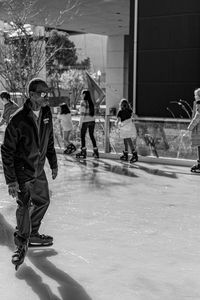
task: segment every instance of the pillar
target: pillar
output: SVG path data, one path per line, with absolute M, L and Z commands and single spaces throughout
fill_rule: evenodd
M 110 36 L 108 37 L 107 46 L 107 59 L 106 82 L 106 115 L 110 115 L 110 108 L 111 108 L 115 107 L 117 111 L 119 102 L 124 96 L 124 36 L 120 35 L 113 35 L 115 36 Z

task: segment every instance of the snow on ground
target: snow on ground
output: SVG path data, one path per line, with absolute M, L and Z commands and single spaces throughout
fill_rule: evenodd
M 0 288 L 0 300 L 16 300 L 20 299 L 31 300 L 178 300 L 195 300 L 200 299 L 200 185 L 200 175 L 192 175 L 188 168 L 157 165 L 138 162 L 134 166 L 130 167 L 117 161 L 102 159 L 98 162 L 90 158 L 85 162 L 79 163 L 70 158 L 59 155 L 59 176 L 55 181 L 51 180 L 48 167 L 47 172 L 52 197 L 51 203 L 41 228 L 41 233 L 49 234 L 54 236 L 54 244 L 51 248 L 41 249 L 29 249 L 27 258 L 21 267 L 16 273 L 10 261 L 14 247 L 12 234 L 15 223 L 15 200 L 8 196 L 1 168 L 0 179 L 1 198 L 0 203 L 0 253 L 1 257 Z

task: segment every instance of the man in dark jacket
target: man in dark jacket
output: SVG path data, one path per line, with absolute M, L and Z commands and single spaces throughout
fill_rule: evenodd
M 12 117 L 6 129 L 5 134 L 4 141 L 1 147 L 1 153 L 5 178 L 9 193 L 12 197 L 16 197 L 18 206 L 16 212 L 17 227 L 14 236 L 14 240 L 17 247 L 12 257 L 12 261 L 16 266 L 22 263 L 29 245 L 51 245 L 53 241 L 52 237 L 38 234 L 40 229 L 41 221 L 45 214 L 50 202 L 48 184 L 44 169 L 45 159 L 47 157 L 52 173 L 52 178 L 55 179 L 58 171 L 57 159 L 54 144 L 52 118 L 50 107 L 46 104 L 47 100 L 48 87 L 45 81 L 37 78 L 31 80 L 28 87 L 29 97 L 22 108 L 17 111 Z

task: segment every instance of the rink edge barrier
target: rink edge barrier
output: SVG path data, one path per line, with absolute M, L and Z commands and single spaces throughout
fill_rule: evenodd
M 150 156 L 143 156 L 139 155 L 138 158 L 138 162 L 142 162 L 156 164 L 170 165 L 179 166 L 190 167 L 194 164 L 197 162 L 195 160 L 187 159 L 176 158 L 162 157 L 156 158 L 158 157 Z M 121 153 L 110 153 L 100 152 L 99 150 L 99 154 L 100 158 L 108 159 L 119 160 Z M 58 148 L 56 148 L 56 152 L 59 154 L 63 154 L 64 149 Z M 91 157 L 93 153 L 93 151 L 89 150 L 87 152 L 88 157 Z

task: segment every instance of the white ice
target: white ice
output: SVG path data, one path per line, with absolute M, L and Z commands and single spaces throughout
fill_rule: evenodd
M 166 300 L 200 300 L 200 175 L 191 175 L 189 168 L 157 165 L 138 162 L 134 166 L 130 167 L 117 161 L 101 159 L 97 162 L 91 158 L 86 162 L 78 163 L 71 158 L 59 155 L 59 176 L 54 182 L 50 177 L 50 172 L 47 166 L 47 172 L 51 194 L 51 204 L 41 226 L 41 233 L 49 234 L 54 236 L 54 245 L 50 248 L 36 250 L 30 249 L 24 263 L 16 273 L 11 261 L 11 256 L 14 248 L 12 235 L 15 225 L 15 216 L 16 204 L 14 199 L 8 196 L 3 174 L 1 168 L 0 181 L 1 198 L 0 203 L 0 268 L 0 300 L 7 300 Z

